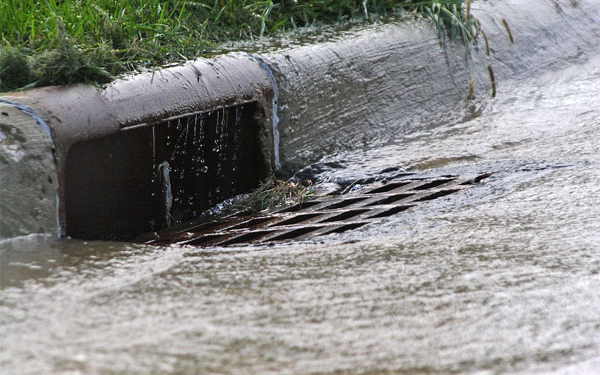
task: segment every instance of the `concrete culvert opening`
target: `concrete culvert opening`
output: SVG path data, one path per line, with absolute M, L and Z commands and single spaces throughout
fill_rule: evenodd
M 188 114 L 149 125 L 126 128 L 115 134 L 75 143 L 67 153 L 65 173 L 66 218 L 68 233 L 72 237 L 90 239 L 127 239 L 145 232 L 159 230 L 196 217 L 204 210 L 228 198 L 255 188 L 267 173 L 259 142 L 258 106 L 256 101 L 206 112 Z
M 56 218 L 58 235 L 81 239 L 130 240 L 144 233 L 160 230 L 195 218 L 205 210 L 233 196 L 250 191 L 274 172 L 277 154 L 273 122 L 274 86 L 268 71 L 250 55 L 240 53 L 224 55 L 120 79 L 102 88 L 82 84 L 65 87 L 50 87 L 16 93 L 5 100 L 7 105 L 25 109 L 31 113 L 23 120 L 32 130 L 45 125 L 46 149 L 51 148 L 56 175 L 55 199 L 48 216 Z M 29 205 L 34 209 L 37 203 L 32 199 Z

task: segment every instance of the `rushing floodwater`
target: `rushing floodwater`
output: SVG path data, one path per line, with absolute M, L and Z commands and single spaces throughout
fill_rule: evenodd
M 339 167 L 320 175 L 324 180 L 359 178 L 392 167 L 430 174 L 495 172 L 491 178 L 473 188 L 351 232 L 324 237 L 321 241 L 228 249 L 154 248 L 128 244 L 58 240 L 37 235 L 2 242 L 0 257 L 0 368 L 2 373 L 136 373 L 267 372 L 394 371 L 410 373 L 487 372 L 595 373 L 600 371 L 600 109 L 600 58 L 561 71 L 548 73 L 529 82 L 504 83 L 497 98 L 466 109 L 465 121 L 440 125 L 396 139 L 386 147 L 331 157 Z

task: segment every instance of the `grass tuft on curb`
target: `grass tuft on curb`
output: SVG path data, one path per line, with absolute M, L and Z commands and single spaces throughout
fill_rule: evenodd
M 433 20 L 443 39 L 462 40 L 468 43 L 476 41 L 478 25 L 472 17 L 467 17 L 466 10 L 469 0 L 418 1 L 414 0 L 204 0 L 197 1 L 179 0 L 5 0 L 0 3 L 0 91 L 83 82 L 103 84 L 119 75 L 209 55 L 225 42 L 256 39 L 265 36 L 271 36 L 309 26 L 336 24 L 354 19 L 370 20 L 407 10 Z

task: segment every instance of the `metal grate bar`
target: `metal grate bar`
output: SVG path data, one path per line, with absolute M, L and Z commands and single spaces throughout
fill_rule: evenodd
M 460 191 L 490 176 L 489 174 L 468 177 L 446 176 L 438 178 L 418 179 L 410 179 L 374 184 L 346 194 L 322 196 L 314 200 L 296 204 L 265 215 L 250 215 L 246 212 L 235 214 L 228 217 L 191 222 L 180 226 L 140 237 L 141 242 L 158 245 L 175 244 L 197 246 L 224 246 L 251 243 L 264 243 L 309 238 L 356 229 L 375 221 L 413 209 L 429 201 L 444 197 Z

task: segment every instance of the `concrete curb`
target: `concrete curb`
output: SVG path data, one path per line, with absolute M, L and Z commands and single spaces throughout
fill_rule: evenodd
M 280 151 L 282 164 L 287 175 L 326 156 L 348 150 L 375 148 L 413 132 L 423 130 L 438 123 L 457 120 L 465 116 L 470 103 L 466 100 L 470 79 L 474 77 L 477 84 L 476 94 L 480 101 L 490 98 L 491 86 L 486 65 L 491 64 L 495 73 L 498 95 L 502 95 L 503 84 L 507 81 L 535 77 L 546 71 L 560 68 L 586 59 L 590 53 L 600 53 L 600 7 L 597 1 L 579 1 L 577 5 L 566 2 L 561 6 L 555 1 L 508 0 L 475 3 L 473 12 L 480 21 L 489 41 L 491 56 L 486 58 L 483 41 L 473 55 L 472 72 L 467 66 L 464 47 L 460 45 L 444 49 L 431 25 L 427 21 L 375 26 L 334 41 L 276 52 L 262 57 L 271 66 L 279 86 Z M 508 20 L 515 42 L 510 42 L 501 18 Z

